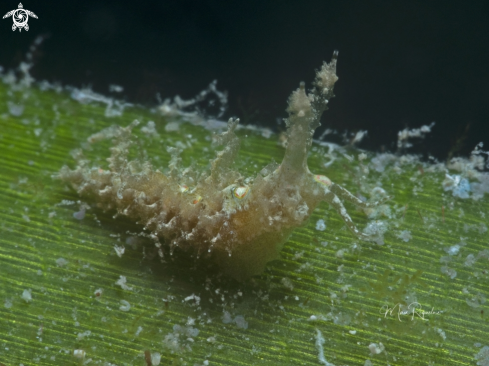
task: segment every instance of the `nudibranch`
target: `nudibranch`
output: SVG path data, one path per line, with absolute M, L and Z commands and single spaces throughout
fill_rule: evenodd
M 144 225 L 145 230 L 154 238 L 161 238 L 171 248 L 179 247 L 201 257 L 208 257 L 221 268 L 222 272 L 240 280 L 262 273 L 267 263 L 276 258 L 293 230 L 304 225 L 317 205 L 323 201 L 328 202 L 338 213 L 355 236 L 362 240 L 375 241 L 375 237 L 360 232 L 353 223 L 341 201 L 347 201 L 363 209 L 374 207 L 381 202 L 366 203 L 323 175 L 315 175 L 308 170 L 307 159 L 314 131 L 320 125 L 319 120 L 333 95 L 333 87 L 338 78 L 336 74 L 337 51 L 329 64 L 325 62 L 316 74 L 313 89 L 307 94 L 303 83 L 291 95 L 288 101 L 287 140 L 285 155 L 281 164 L 271 164 L 247 184 L 240 173 L 232 169 L 232 164 L 239 150 L 240 142 L 234 132 L 238 124 L 239 119 L 229 119 L 226 131 L 217 136 L 218 143 L 225 146 L 211 162 L 210 172 L 198 172 L 180 168 L 177 149 L 169 149 L 173 155 L 166 175 L 152 167 L 151 163 L 128 159 L 132 130 L 139 122 L 135 121 L 126 127 L 115 127 L 108 133 L 102 132 L 89 138 L 89 143 L 105 137 L 115 137 L 107 170 L 91 166 L 81 153 L 76 157 L 78 164 L 73 171 L 65 165 L 55 177 L 71 184 L 80 196 L 94 200 L 99 208 L 106 210 L 114 210 Z

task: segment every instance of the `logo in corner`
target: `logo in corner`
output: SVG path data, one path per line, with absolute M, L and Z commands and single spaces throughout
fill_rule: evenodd
M 11 11 L 4 15 L 3 18 L 4 19 L 8 17 L 12 16 L 13 20 L 13 24 L 12 29 L 14 31 L 18 28 L 20 33 L 23 27 L 27 32 L 29 29 L 29 27 L 27 23 L 28 21 L 29 16 L 33 17 L 37 19 L 37 15 L 32 12 L 28 10 L 24 9 L 22 3 L 19 3 L 18 8 Z

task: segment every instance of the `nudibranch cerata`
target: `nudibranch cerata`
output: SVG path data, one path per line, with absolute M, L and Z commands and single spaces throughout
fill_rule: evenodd
M 223 272 L 239 280 L 261 273 L 268 262 L 276 258 L 293 230 L 304 225 L 317 205 L 323 201 L 328 202 L 337 212 L 354 235 L 362 240 L 375 241 L 375 237 L 364 234 L 357 229 L 343 205 L 343 201 L 350 202 L 362 209 L 374 207 L 381 202 L 370 203 L 364 202 L 325 176 L 310 173 L 307 163 L 307 156 L 311 147 L 314 130 L 318 127 L 320 118 L 333 95 L 333 87 L 338 78 L 336 74 L 337 51 L 329 64 L 325 62 L 316 74 L 313 89 L 307 94 L 303 83 L 291 95 L 288 101 L 287 142 L 284 158 L 280 165 L 270 165 L 247 184 L 240 173 L 232 169 L 232 164 L 239 150 L 240 142 L 234 132 L 238 124 L 239 119 L 230 119 L 226 131 L 218 135 L 218 143 L 225 146 L 211 162 L 210 172 L 198 172 L 188 169 L 180 169 L 177 155 L 172 158 L 167 175 L 155 169 L 149 162 L 128 159 L 132 129 L 138 124 L 136 120 L 126 127 L 117 127 L 110 136 L 114 138 L 108 170 L 90 166 L 90 162 L 78 154 L 76 167 L 73 171 L 65 165 L 56 177 L 68 183 L 82 196 L 96 201 L 96 205 L 104 210 L 114 210 L 144 225 L 145 230 L 156 238 L 162 238 L 167 245 L 190 251 L 200 257 L 207 256 L 219 266 Z

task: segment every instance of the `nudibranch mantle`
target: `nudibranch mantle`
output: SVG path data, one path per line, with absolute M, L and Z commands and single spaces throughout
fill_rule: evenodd
M 343 205 L 342 201 L 348 201 L 363 209 L 374 207 L 381 202 L 365 203 L 325 176 L 312 174 L 307 167 L 307 155 L 311 147 L 314 130 L 318 127 L 320 118 L 333 94 L 333 87 L 338 78 L 336 74 L 337 51 L 329 63 L 324 63 L 316 75 L 313 89 L 307 94 L 303 83 L 291 95 L 288 102 L 287 144 L 284 158 L 280 165 L 271 163 L 247 185 L 239 172 L 233 170 L 231 166 L 239 150 L 240 142 L 234 132 L 238 124 L 239 119 L 230 119 L 226 131 L 217 136 L 218 144 L 225 146 L 211 162 L 210 173 L 182 170 L 179 165 L 178 149 L 169 148 L 172 158 L 169 165 L 169 173 L 165 175 L 152 167 L 151 163 L 138 160 L 128 160 L 129 149 L 132 143 L 131 131 L 139 123 L 135 121 L 126 127 L 113 127 L 91 136 L 89 142 L 110 137 L 114 138 L 108 170 L 90 167 L 90 162 L 80 153 L 76 157 L 78 163 L 74 171 L 64 165 L 56 177 L 70 184 L 82 196 L 96 201 L 97 206 L 105 210 L 114 210 L 144 225 L 145 229 L 155 238 L 161 238 L 172 248 L 179 247 L 197 255 L 209 257 L 227 274 L 240 281 L 261 273 L 268 262 L 277 258 L 284 244 L 293 230 L 305 224 L 316 206 L 323 201 L 328 202 L 338 213 L 355 236 L 362 240 L 375 241 L 379 238 L 363 234 L 355 226 Z

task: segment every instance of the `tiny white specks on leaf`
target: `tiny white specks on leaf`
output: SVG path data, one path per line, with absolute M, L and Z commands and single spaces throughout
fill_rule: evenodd
M 326 229 L 326 225 L 324 220 L 320 219 L 316 222 L 316 230 L 321 231 L 327 230 Z

